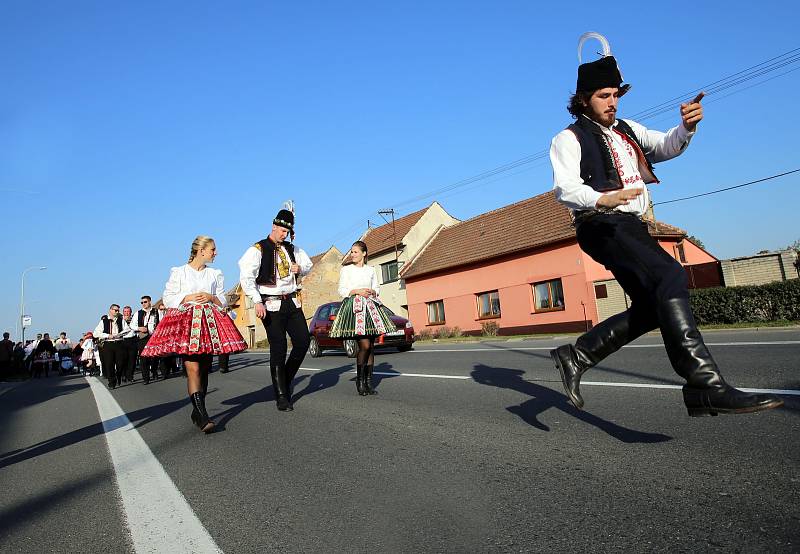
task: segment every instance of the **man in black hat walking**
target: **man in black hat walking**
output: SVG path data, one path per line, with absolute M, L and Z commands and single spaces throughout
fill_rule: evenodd
M 293 409 L 291 401 L 291 385 L 309 347 L 309 333 L 298 292 L 297 278 L 307 274 L 311 269 L 312 263 L 306 252 L 285 240 L 294 230 L 294 213 L 282 208 L 275 217 L 270 235 L 249 248 L 239 261 L 241 286 L 244 292 L 254 302 L 256 315 L 263 321 L 270 347 L 270 372 L 278 410 L 289 411 Z M 292 341 L 292 349 L 287 359 L 287 333 Z
M 619 98 L 628 91 L 630 85 L 624 85 L 615 59 L 611 55 L 579 66 L 576 94 L 571 98 L 568 110 L 577 121 L 553 138 L 550 153 L 554 174 L 554 188 L 557 199 L 573 211 L 578 242 L 583 251 L 611 272 L 633 301 L 627 310 L 601 322 L 571 344 L 552 350 L 551 354 L 570 401 L 579 409 L 584 405 L 579 388 L 581 375 L 610 354 L 647 332 L 659 328 L 673 369 L 687 381 L 683 388 L 684 401 L 690 416 L 756 412 L 781 406 L 783 400 L 773 395 L 749 394 L 732 387 L 724 381 L 697 328 L 689 302 L 686 272 L 649 234 L 647 224 L 642 219 L 650 205 L 647 183 L 657 183 L 652 164 L 678 156 L 686 149 L 704 112 L 700 103 L 703 93 L 680 107 L 681 123 L 665 133 L 649 130 L 634 121 L 616 119 Z

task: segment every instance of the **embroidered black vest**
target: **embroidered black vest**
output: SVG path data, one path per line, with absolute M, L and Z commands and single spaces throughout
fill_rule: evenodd
M 138 312 L 138 327 L 145 327 L 145 310 L 141 309 Z M 151 313 L 153 316 L 154 321 L 154 325 L 157 326 L 159 322 L 159 312 L 155 308 L 151 308 Z
M 278 262 L 278 255 L 275 243 L 267 237 L 253 245 L 262 252 L 261 262 L 256 280 L 256 285 L 271 286 L 275 286 L 276 282 L 276 266 Z M 288 242 L 283 242 L 282 245 L 286 250 L 292 263 L 296 263 L 295 258 L 293 245 Z
M 592 187 L 595 191 L 604 192 L 622 189 L 623 183 L 609 143 L 599 126 L 587 117 L 581 115 L 568 129 L 574 133 L 580 144 L 581 148 L 580 175 L 585 184 Z M 618 120 L 615 129 L 621 134 L 624 140 L 628 142 L 636 153 L 639 163 L 640 171 L 644 165 L 647 171 L 641 172 L 644 183 L 657 183 L 651 162 L 644 153 L 644 148 L 630 126 L 622 120 Z
M 103 332 L 107 334 L 112 334 L 111 327 L 111 320 L 105 315 L 101 317 L 103 324 Z M 122 332 L 122 315 L 115 317 L 115 319 L 117 326 L 117 332 Z

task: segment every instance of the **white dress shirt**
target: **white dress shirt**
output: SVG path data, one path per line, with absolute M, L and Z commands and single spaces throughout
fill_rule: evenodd
M 217 297 L 223 306 L 227 305 L 224 293 L 224 281 L 222 271 L 208 266 L 198 272 L 188 264 L 178 267 L 172 268 L 162 296 L 162 303 L 168 308 L 178 308 L 186 295 L 201 292 L 209 293 Z
M 354 264 L 350 264 L 341 268 L 338 290 L 340 296 L 344 298 L 348 297 L 351 291 L 355 289 L 369 288 L 375 291 L 375 298 L 379 293 L 379 284 L 375 268 L 366 264 L 360 267 Z
M 290 272 L 286 278 L 280 278 L 275 267 L 276 285 L 270 287 L 256 284 L 256 279 L 261 265 L 262 251 L 251 245 L 238 262 L 240 270 L 240 281 L 243 291 L 255 304 L 262 303 L 261 295 L 270 295 L 275 296 L 297 292 L 297 284 L 295 275 Z M 301 277 L 309 273 L 313 265 L 309 257 L 302 249 L 294 247 L 295 263 L 299 266 L 300 270 L 296 277 Z M 284 246 L 279 246 L 283 251 L 286 258 L 291 263 L 288 253 Z
M 156 323 L 155 318 L 156 310 L 152 307 L 146 310 L 137 310 L 133 315 L 132 326 L 137 332 L 138 338 L 143 338 L 153 333 L 155 329 Z M 142 326 L 148 328 L 146 333 L 139 332 L 139 311 L 144 311 L 143 324 Z
M 553 138 L 550 150 L 550 157 L 554 173 L 554 188 L 557 199 L 572 210 L 582 210 L 595 209 L 599 198 L 605 194 L 597 191 L 585 184 L 580 175 L 581 147 L 577 138 L 571 130 L 565 129 Z M 623 188 L 627 189 L 640 188 L 644 189 L 642 194 L 625 205 L 618 206 L 615 210 L 634 213 L 640 216 L 644 215 L 650 205 L 650 195 L 642 177 L 642 172 L 648 172 L 646 167 L 639 167 L 639 160 L 633 148 L 616 129 L 616 122 L 609 128 L 596 123 L 607 139 L 617 163 Z M 644 154 L 654 163 L 660 162 L 676 157 L 684 151 L 695 132 L 689 132 L 682 123 L 665 133 L 648 129 L 634 121 L 625 119 L 644 149 Z
M 54 345 L 57 351 L 59 352 L 63 350 L 68 350 L 72 349 L 72 345 L 68 338 L 61 339 L 60 337 L 54 341 Z
M 110 329 L 111 333 L 106 333 L 104 330 L 104 323 L 101 317 L 101 319 L 94 330 L 94 337 L 100 340 L 113 341 L 122 339 L 126 333 L 129 333 L 130 329 L 125 322 L 123 317 L 119 316 L 122 323 L 122 331 L 117 332 L 116 319 L 109 317 L 111 321 Z

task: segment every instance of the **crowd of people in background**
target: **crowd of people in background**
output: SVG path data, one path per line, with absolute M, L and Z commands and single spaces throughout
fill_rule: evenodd
M 121 308 L 116 304 L 112 304 L 107 315 L 103 316 L 94 330 L 88 331 L 78 340 L 71 339 L 62 331 L 54 341 L 48 333 L 38 333 L 36 338 L 16 343 L 10 339 L 10 333 L 6 331 L 0 344 L 0 379 L 11 378 L 36 378 L 74 374 L 101 376 L 108 380 L 111 387 L 136 381 L 139 373 L 144 384 L 149 384 L 151 380 L 164 379 L 183 372 L 181 359 L 177 356 L 157 358 L 140 357 L 140 354 L 166 310 L 151 308 L 152 298 L 146 295 L 141 298 L 141 309 L 135 313 L 130 305 Z M 220 372 L 227 373 L 229 361 L 227 354 L 218 358 Z M 110 331 L 106 329 L 107 324 L 113 327 Z

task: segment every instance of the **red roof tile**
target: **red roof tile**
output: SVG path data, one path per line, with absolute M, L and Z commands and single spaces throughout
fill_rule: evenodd
M 373 229 L 369 229 L 361 239 L 366 243 L 369 255 L 373 256 L 389 250 L 394 249 L 395 245 L 394 239 L 396 235 L 397 244 L 401 244 L 404 237 L 426 212 L 428 207 L 395 220 L 394 229 L 391 222 Z
M 405 279 L 459 266 L 471 264 L 575 238 L 570 211 L 556 200 L 552 191 L 483 214 L 440 230 L 438 234 L 403 270 L 401 274 Z M 651 235 L 660 237 L 683 236 L 685 232 L 675 227 L 659 222 L 656 229 L 651 222 L 649 228 Z

